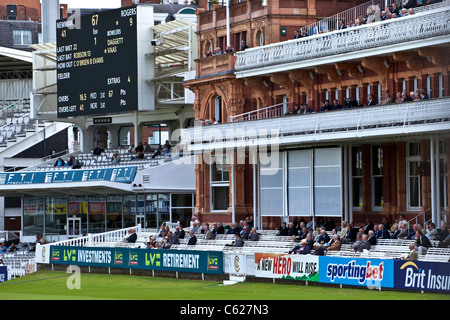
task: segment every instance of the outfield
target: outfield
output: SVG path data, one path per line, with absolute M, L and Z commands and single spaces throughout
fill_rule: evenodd
M 64 272 L 40 271 L 23 277 L 5 282 L 0 284 L 0 300 L 106 300 L 110 299 L 119 300 L 123 299 L 142 300 L 240 300 L 244 301 L 253 300 L 450 300 L 450 295 L 440 294 L 369 290 L 365 288 L 361 289 L 296 285 L 246 282 L 224 287 L 221 282 L 190 280 L 181 280 L 166 278 L 156 278 L 140 276 L 82 273 L 79 279 L 80 289 L 68 289 L 67 280 L 70 275 Z

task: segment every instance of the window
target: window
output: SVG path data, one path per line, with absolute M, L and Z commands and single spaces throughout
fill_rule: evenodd
M 352 147 L 352 167 L 351 171 L 352 179 L 352 206 L 355 208 L 361 208 L 363 205 L 362 177 L 362 152 L 360 147 Z
M 221 96 L 217 96 L 214 101 L 214 105 L 215 109 L 214 112 L 214 116 L 215 120 L 221 122 L 222 120 L 222 116 L 221 118 L 222 112 L 222 101 Z
M 383 200 L 383 151 L 380 145 L 373 145 L 372 148 L 371 160 L 372 170 L 372 185 L 371 183 L 372 189 L 372 209 L 377 210 L 381 210 L 384 203 Z
M 14 45 L 31 45 L 32 43 L 32 31 L 30 30 L 13 30 L 13 37 Z
M 406 158 L 407 182 L 407 209 L 416 211 L 420 209 L 422 201 L 421 196 L 421 180 L 420 176 L 417 172 L 417 169 L 420 165 L 421 160 L 420 155 L 420 142 L 411 142 L 407 143 Z
M 229 203 L 229 177 L 230 173 L 229 164 L 229 160 L 227 155 L 217 155 L 214 159 L 214 163 L 211 164 L 210 169 L 211 196 L 211 206 L 212 210 L 227 210 Z
M 310 199 L 311 199 L 311 157 L 310 150 L 297 150 L 288 152 L 288 198 L 289 216 L 310 216 L 312 215 Z

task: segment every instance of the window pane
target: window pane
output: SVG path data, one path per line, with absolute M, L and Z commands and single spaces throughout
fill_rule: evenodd
M 270 189 L 266 190 L 261 190 L 261 216 L 283 216 L 283 198 L 284 196 L 283 189 Z
M 410 188 L 409 192 L 410 196 L 410 201 L 409 206 L 412 207 L 419 207 L 420 205 L 420 191 L 419 187 L 420 179 L 417 177 L 411 177 L 410 180 Z
M 353 178 L 352 181 L 353 181 L 352 190 L 352 206 L 355 207 L 362 207 L 363 205 L 362 183 L 362 178 Z
M 373 205 L 379 207 L 383 205 L 383 178 L 381 177 L 375 177 L 373 182 L 374 194 Z
M 35 236 L 38 234 L 44 234 L 44 223 L 45 201 L 45 197 L 24 197 L 23 203 L 23 232 L 24 236 Z
M 228 209 L 229 201 L 229 187 L 213 187 L 212 190 L 212 200 L 213 210 L 226 210 Z
M 172 207 L 192 207 L 192 194 L 172 194 Z

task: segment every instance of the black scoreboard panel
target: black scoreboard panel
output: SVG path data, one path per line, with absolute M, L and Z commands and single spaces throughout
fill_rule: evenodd
M 137 10 L 135 6 L 131 8 L 110 10 L 88 15 L 83 15 L 74 19 L 57 20 L 57 66 L 58 118 L 110 114 L 133 111 L 138 109 L 137 84 Z

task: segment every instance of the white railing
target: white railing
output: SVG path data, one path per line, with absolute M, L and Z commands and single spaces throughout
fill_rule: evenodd
M 346 54 L 374 48 L 387 48 L 394 45 L 408 44 L 413 41 L 446 36 L 450 35 L 450 25 L 447 20 L 450 15 L 450 7 L 445 7 L 408 16 L 364 25 L 307 37 L 249 49 L 236 53 L 237 60 L 235 68 L 237 72 L 277 65 L 301 62 L 329 56 Z M 442 41 L 449 41 L 449 36 Z
M 374 6 L 378 6 L 382 12 L 388 4 L 389 6 L 394 2 L 391 0 L 372 0 L 354 7 L 329 17 L 320 20 L 301 28 L 301 30 L 305 30 L 307 35 L 318 34 L 318 30 L 322 30 L 324 32 L 328 32 L 336 30 L 339 28 L 339 21 L 342 20 L 346 24 L 350 21 L 355 22 L 356 18 L 360 16 L 366 17 L 368 14 L 368 9 Z
M 234 116 L 230 116 L 230 122 L 243 121 L 255 120 L 273 118 L 279 117 L 283 116 L 286 104 L 285 103 L 282 103 L 278 104 L 263 108 L 255 110 Z
M 94 234 L 89 234 L 86 236 L 81 237 L 72 239 L 64 240 L 57 242 L 51 243 L 51 245 L 60 246 L 101 246 L 102 243 L 109 244 L 115 242 L 123 242 L 124 238 L 129 234 L 129 229 L 135 229 L 137 233 L 141 232 L 141 226 L 139 223 L 137 226 L 121 229 L 111 231 L 102 233 Z
M 417 133 L 424 132 L 428 134 L 435 130 L 447 130 L 450 126 L 450 98 L 443 98 L 415 102 L 346 109 L 302 115 L 297 115 L 252 121 L 240 121 L 219 125 L 190 128 L 182 135 L 184 145 L 189 145 L 192 152 L 217 148 L 242 147 L 267 143 L 269 138 L 265 137 L 269 134 L 276 133 L 275 139 L 280 143 L 293 142 L 300 142 L 308 143 L 323 140 L 350 138 L 365 136 L 376 136 L 383 135 Z

